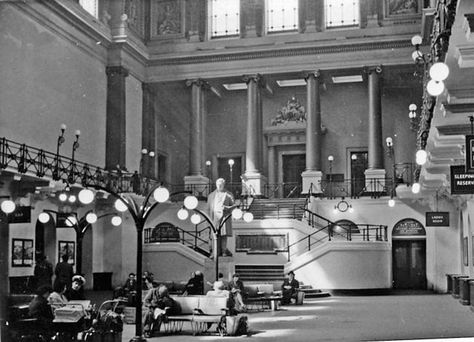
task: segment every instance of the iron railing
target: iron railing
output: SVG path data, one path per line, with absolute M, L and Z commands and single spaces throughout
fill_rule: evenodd
M 177 235 L 171 236 L 167 234 L 164 235 L 153 231 L 158 228 L 148 228 L 144 229 L 144 244 L 178 242 L 208 257 L 212 254 L 212 237 L 211 228 L 207 226 L 203 228 L 198 227 L 202 224 L 197 224 L 193 232 L 184 230 L 178 227 L 175 227 Z
M 9 140 L 5 138 L 0 138 L 0 169 L 6 169 L 11 168 L 17 170 L 21 175 L 30 172 L 41 178 L 47 177 L 57 181 L 61 180 L 69 184 L 86 184 L 103 187 L 118 193 L 125 192 L 133 192 L 139 194 L 147 193 L 151 188 L 159 184 L 156 180 L 125 172 L 120 170 L 108 171 L 102 168 L 85 163 L 54 153 Z

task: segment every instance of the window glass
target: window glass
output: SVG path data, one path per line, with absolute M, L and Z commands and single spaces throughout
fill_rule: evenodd
M 298 0 L 267 0 L 267 31 L 270 32 L 292 31 L 298 29 Z
M 326 23 L 326 27 L 330 28 L 332 27 L 336 27 L 355 26 L 359 25 L 359 0 L 326 0 L 325 7 Z
M 80 6 L 90 14 L 96 18 L 98 18 L 98 0 L 79 0 L 79 2 Z
M 240 0 L 210 0 L 210 7 L 211 37 L 215 38 L 218 37 L 234 36 L 239 35 L 240 23 Z

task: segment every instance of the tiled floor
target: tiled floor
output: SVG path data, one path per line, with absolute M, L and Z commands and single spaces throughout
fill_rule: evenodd
M 222 338 L 216 335 L 192 336 L 190 327 L 185 325 L 185 331 L 178 335 L 165 335 L 148 339 L 148 341 L 216 341 L 220 340 L 231 341 L 251 340 L 276 342 L 281 341 L 358 341 L 441 338 L 474 336 L 474 312 L 470 311 L 469 307 L 463 306 L 456 300 L 449 295 L 419 294 L 413 295 L 365 296 L 346 296 L 325 298 L 306 301 L 303 306 L 287 306 L 276 312 L 248 313 L 251 333 L 249 337 L 228 337 Z M 135 327 L 131 325 L 125 325 L 122 340 L 127 342 L 134 335 Z

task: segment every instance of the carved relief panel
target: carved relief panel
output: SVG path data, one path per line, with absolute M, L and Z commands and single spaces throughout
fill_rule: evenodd
M 140 37 L 144 37 L 145 29 L 145 13 L 144 4 L 145 0 L 125 0 L 124 10 L 128 17 L 128 24 L 129 28 L 139 35 Z
M 174 36 L 182 36 L 183 34 L 184 3 L 183 0 L 152 0 L 151 5 L 151 9 L 150 38 L 170 38 Z

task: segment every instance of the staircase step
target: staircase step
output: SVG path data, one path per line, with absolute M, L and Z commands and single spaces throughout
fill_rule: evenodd
M 305 293 L 305 298 L 322 298 L 331 296 L 332 295 L 328 292 L 319 292 L 317 293 Z

